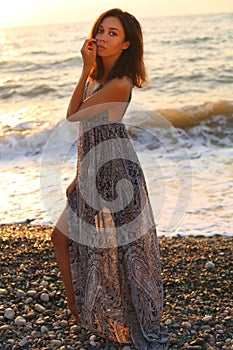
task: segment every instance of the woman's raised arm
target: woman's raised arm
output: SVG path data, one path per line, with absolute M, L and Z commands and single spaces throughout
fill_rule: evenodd
M 77 112 L 83 100 L 83 95 L 86 82 L 90 72 L 95 62 L 96 56 L 96 40 L 94 39 L 87 39 L 84 43 L 81 52 L 84 64 L 80 78 L 74 90 L 71 98 L 69 104 L 67 112 L 67 118 Z

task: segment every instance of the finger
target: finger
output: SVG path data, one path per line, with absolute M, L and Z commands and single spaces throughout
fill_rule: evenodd
M 93 52 L 96 48 L 96 42 L 95 41 L 91 41 L 90 43 L 89 41 L 87 48 L 88 52 Z
M 90 45 L 91 46 L 95 43 L 96 43 L 97 40 L 93 38 L 89 39 L 86 39 L 83 45 L 83 47 L 88 47 Z

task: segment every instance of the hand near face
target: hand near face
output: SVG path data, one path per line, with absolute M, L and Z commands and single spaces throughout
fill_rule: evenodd
M 91 68 L 95 62 L 96 58 L 96 50 L 97 52 L 96 39 L 91 38 L 93 39 L 86 39 L 81 50 L 82 57 L 83 59 L 84 65 Z

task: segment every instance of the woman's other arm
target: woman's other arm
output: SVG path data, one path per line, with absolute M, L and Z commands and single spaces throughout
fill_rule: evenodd
M 129 79 L 125 77 L 122 78 L 117 78 L 113 79 L 109 82 L 100 90 L 95 93 L 89 97 L 84 101 L 80 103 L 75 113 L 68 116 L 67 115 L 67 119 L 72 122 L 75 122 L 80 120 L 89 119 L 103 112 L 108 111 L 109 115 L 114 114 L 114 110 L 118 108 L 123 111 L 124 111 L 128 103 L 131 90 L 131 85 Z M 116 113 L 120 116 L 122 114 Z M 110 112 L 113 111 L 113 113 Z

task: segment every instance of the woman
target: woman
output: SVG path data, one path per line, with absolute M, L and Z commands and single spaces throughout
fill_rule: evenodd
M 162 336 L 160 325 L 162 314 L 163 295 L 158 246 L 154 221 L 143 172 L 122 119 L 131 97 L 132 87 L 141 87 L 146 80 L 146 76 L 143 59 L 143 40 L 140 24 L 132 15 L 119 9 L 112 9 L 102 14 L 94 24 L 90 38 L 85 41 L 81 51 L 83 59 L 83 68 L 81 76 L 69 103 L 67 114 L 67 119 L 72 122 L 79 121 L 78 158 L 77 176 L 67 189 L 67 206 L 53 231 L 52 236 L 59 266 L 63 279 L 67 295 L 68 305 L 76 320 L 89 330 L 101 336 L 122 344 L 133 342 L 138 349 L 165 349 L 166 345 Z

